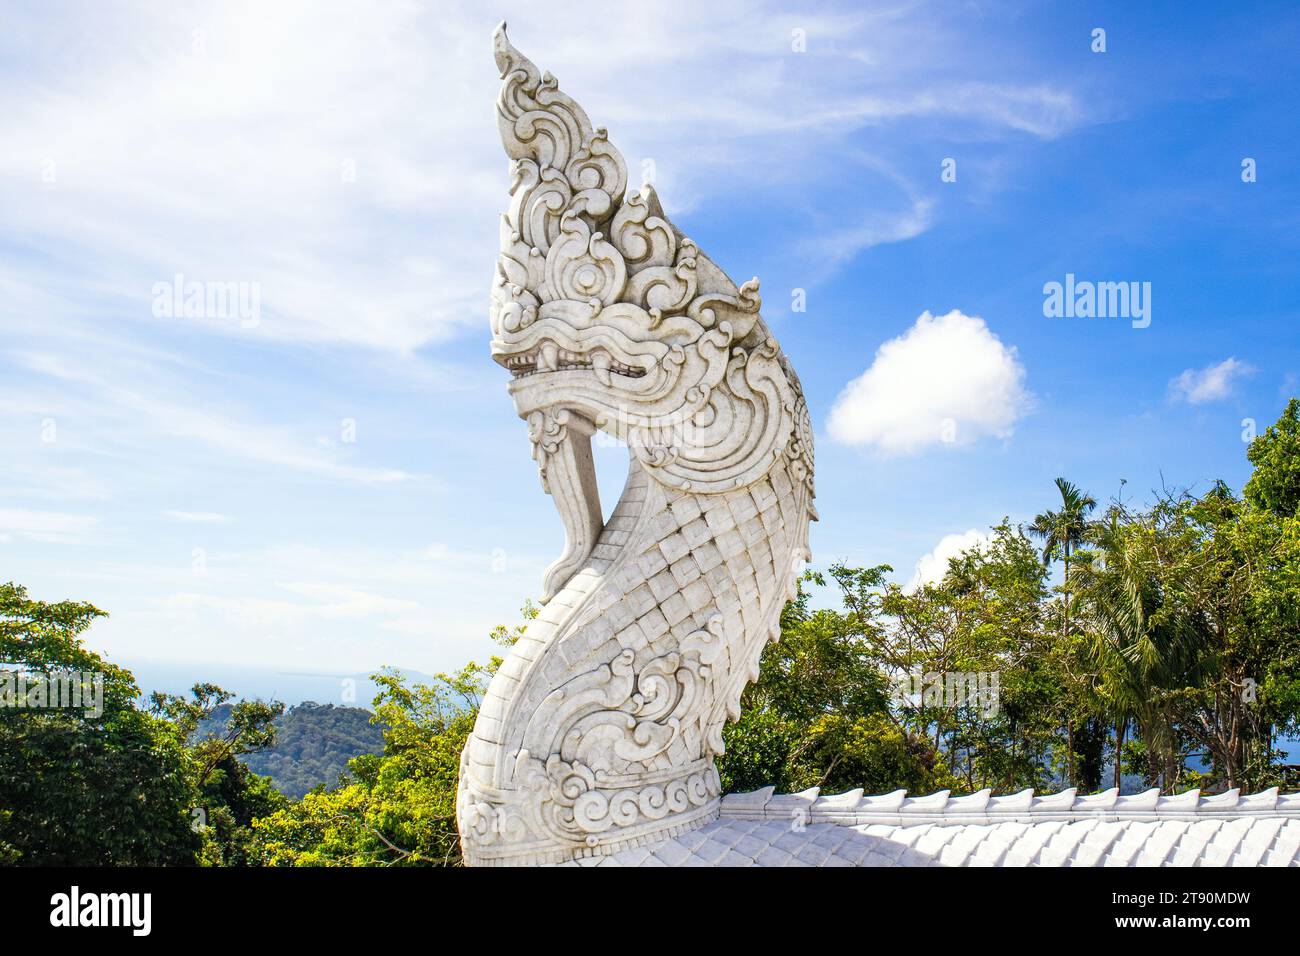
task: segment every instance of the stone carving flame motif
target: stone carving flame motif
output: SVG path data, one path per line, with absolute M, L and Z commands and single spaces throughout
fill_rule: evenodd
M 627 196 L 627 165 L 602 128 L 593 128 L 584 111 L 510 44 L 502 24 L 492 41 L 503 84 L 497 107 L 501 139 L 511 161 L 510 207 L 501 220 L 501 248 L 491 299 L 492 356 L 513 375 L 509 390 L 527 427 L 544 488 L 554 500 L 566 532 L 565 550 L 543 578 L 543 610 L 511 652 L 489 687 L 461 761 L 458 820 L 466 860 L 473 865 L 554 863 L 640 845 L 703 825 L 718 816 L 720 796 L 714 757 L 723 751 L 722 726 L 737 717 L 741 691 L 756 676 L 762 647 L 778 635 L 780 610 L 792 594 L 813 512 L 813 436 L 799 382 L 760 315 L 757 279 L 738 286 L 668 220 L 651 186 Z M 590 446 L 597 431 L 627 444 L 630 460 L 626 486 L 607 523 L 602 516 Z

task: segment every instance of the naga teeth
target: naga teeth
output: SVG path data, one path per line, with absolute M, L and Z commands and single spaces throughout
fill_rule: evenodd
M 643 377 L 646 373 L 645 369 L 628 365 L 613 359 L 602 347 L 590 353 L 580 353 L 561 348 L 555 342 L 545 342 L 532 352 L 509 356 L 504 360 L 514 377 L 519 378 L 543 372 L 591 370 L 600 383 L 608 387 L 613 387 L 612 375 L 633 378 Z

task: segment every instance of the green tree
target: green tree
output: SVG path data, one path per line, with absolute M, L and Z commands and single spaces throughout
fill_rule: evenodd
M 1045 611 L 1047 572 L 1027 537 L 1005 519 L 995 527 L 990 541 L 951 559 L 943 579 L 910 590 L 888 585 L 881 602 L 881 625 L 872 639 L 880 665 L 892 674 L 910 674 L 921 678 L 922 690 L 895 710 L 915 733 L 930 732 L 935 749 L 943 753 L 950 770 L 969 791 L 987 787 L 1004 790 L 1045 784 L 1045 761 L 1055 738 L 1054 714 L 1061 706 L 1064 689 Z M 958 705 L 947 691 L 953 677 L 969 681 L 976 673 L 997 684 L 994 700 Z
M 810 574 L 801 582 L 796 599 L 783 610 L 781 640 L 764 648 L 758 680 L 743 692 L 740 720 L 723 729 L 726 751 L 717 763 L 724 790 L 741 791 L 771 785 L 788 792 L 816 786 L 832 791 L 856 788 L 931 790 L 949 782 L 945 769 L 925 738 L 911 735 L 889 712 L 886 677 L 875 662 L 862 631 L 877 627 L 878 590 L 889 567 L 863 570 L 835 568 L 846 591 L 847 613 L 810 609 L 805 583 L 825 584 L 822 575 Z
M 1188 525 L 1182 503 L 1166 500 L 1145 514 L 1131 515 L 1116 509 L 1104 533 L 1097 536 L 1098 549 L 1079 565 L 1092 663 L 1108 697 L 1120 712 L 1133 714 L 1141 737 L 1149 782 L 1171 791 L 1181 778 L 1183 749 L 1174 703 L 1177 692 L 1203 678 L 1208 664 L 1209 639 L 1203 617 L 1186 600 L 1186 566 L 1170 563 L 1175 556 L 1188 554 L 1194 546 L 1195 530 Z
M 1063 477 L 1057 477 L 1055 483 L 1061 498 L 1061 507 L 1058 511 L 1048 510 L 1036 516 L 1029 526 L 1030 532 L 1043 540 L 1042 557 L 1046 565 L 1057 559 L 1062 561 L 1063 573 L 1061 612 L 1061 638 L 1063 643 L 1070 644 L 1071 584 L 1071 554 L 1084 539 L 1088 530 L 1088 516 L 1096 506 L 1096 500 Z M 1072 711 L 1066 715 L 1067 740 L 1066 744 L 1067 774 L 1071 784 L 1087 790 L 1096 789 L 1100 778 L 1100 754 L 1102 734 L 1092 719 L 1084 717 L 1080 731 L 1076 735 L 1077 717 Z M 1086 779 L 1079 773 L 1081 760 L 1087 770 Z
M 438 674 L 432 683 L 408 685 L 399 672 L 387 671 L 372 676 L 381 689 L 375 699 L 375 721 L 384 725 L 384 753 L 359 755 L 349 763 L 352 782 L 334 790 L 316 789 L 299 801 L 255 822 L 260 859 L 268 865 L 325 866 L 456 865 L 460 858 L 455 806 L 460 755 L 473 725 L 479 701 L 492 668 L 471 664 L 453 675 Z
M 1292 398 L 1277 421 L 1254 439 L 1247 452 L 1248 459 L 1256 468 L 1244 489 L 1245 499 L 1256 507 L 1285 518 L 1296 517 L 1300 509 L 1300 399 Z
M 1273 741 L 1276 730 L 1293 730 L 1300 707 L 1300 535 L 1300 520 L 1285 518 L 1236 497 L 1220 482 L 1203 498 L 1178 503 L 1178 514 L 1186 529 L 1186 544 L 1168 552 L 1170 588 L 1187 612 L 1195 615 L 1206 638 L 1204 667 L 1199 679 L 1184 687 L 1176 703 L 1183 732 L 1206 753 L 1213 767 L 1209 786 L 1260 788 L 1287 783 L 1274 765 Z
M 26 865 L 170 865 L 194 863 L 202 841 L 191 825 L 195 796 L 186 750 L 166 722 L 137 708 L 138 691 L 131 673 L 106 661 L 84 647 L 80 635 L 105 612 L 84 602 L 47 603 L 30 599 L 25 589 L 11 583 L 0 585 L 0 662 L 10 669 L 6 689 L 19 673 L 45 678 L 69 671 L 103 676 L 102 710 L 0 706 L 0 847 L 9 858 Z M 20 703 L 10 696 L 6 704 Z
M 254 859 L 252 820 L 273 813 L 287 803 L 269 779 L 253 773 L 239 758 L 271 747 L 275 741 L 275 720 L 285 712 L 283 703 L 242 700 L 226 707 L 234 695 L 211 683 L 197 683 L 188 697 L 155 692 L 151 697 L 150 711 L 167 722 L 177 741 L 186 747 L 191 781 L 197 793 L 197 803 L 192 815 L 204 842 L 199 858 L 204 865 L 227 866 L 249 865 Z M 226 717 L 219 729 L 206 733 L 199 730 L 218 708 L 226 710 Z
M 485 666 L 472 662 L 453 674 L 438 674 L 430 684 L 408 684 L 399 672 L 386 670 L 371 677 L 380 688 L 374 702 L 374 722 L 384 728 L 384 753 L 359 755 L 349 763 L 351 781 L 331 791 L 322 787 L 254 823 L 259 859 L 269 866 L 374 866 L 459 865 L 460 855 L 455 809 L 460 758 L 490 678 L 503 660 L 494 655 Z M 529 602 L 524 609 L 525 622 L 513 628 L 497 627 L 491 636 L 499 645 L 510 646 L 525 632 L 528 621 L 536 617 L 537 609 Z
M 1062 636 L 1066 636 L 1069 631 L 1071 552 L 1084 540 L 1088 526 L 1088 516 L 1096 506 L 1096 500 L 1063 477 L 1054 480 L 1062 501 L 1060 511 L 1048 510 L 1036 516 L 1029 526 L 1031 533 L 1043 540 L 1043 560 L 1046 565 L 1059 558 L 1063 566 L 1063 603 Z

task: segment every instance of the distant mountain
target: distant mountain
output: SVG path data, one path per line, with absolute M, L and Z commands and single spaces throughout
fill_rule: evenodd
M 276 788 L 290 797 L 299 798 L 319 784 L 335 787 L 351 758 L 364 753 L 380 753 L 383 748 L 382 728 L 370 722 L 371 712 L 362 708 L 323 704 L 307 701 L 289 709 L 276 721 L 277 741 L 273 748 L 240 758 L 252 771 L 271 778 Z M 200 736 L 220 733 L 229 719 L 231 704 L 218 707 L 199 727 Z

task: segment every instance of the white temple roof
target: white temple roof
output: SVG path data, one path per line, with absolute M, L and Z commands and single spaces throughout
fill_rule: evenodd
M 1156 791 L 1121 797 L 1117 790 L 1080 797 L 1073 789 L 1039 797 L 1031 790 L 996 798 L 988 791 L 954 799 L 946 791 L 922 797 L 907 797 L 905 791 L 865 797 L 861 790 L 822 797 L 817 790 L 778 796 L 769 789 L 724 797 L 719 818 L 699 829 L 649 845 L 581 859 L 570 865 L 646 866 L 1300 866 L 1300 794 L 1281 795 L 1276 788 L 1243 797 L 1238 791 L 1203 797 L 1198 790 L 1163 797 Z

